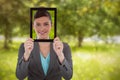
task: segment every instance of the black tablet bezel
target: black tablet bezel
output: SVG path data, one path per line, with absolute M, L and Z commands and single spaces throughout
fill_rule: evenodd
M 56 29 L 57 19 L 57 14 L 56 16 L 57 12 L 57 9 L 55 8 L 30 8 L 30 38 L 33 38 L 32 33 L 33 30 L 32 25 L 32 21 L 33 23 L 32 18 L 32 13 L 33 15 L 32 11 L 37 10 L 45 9 L 46 10 L 54 11 L 54 39 L 57 35 L 56 31 L 57 27 Z M 36 42 L 53 42 L 53 39 L 32 39 Z

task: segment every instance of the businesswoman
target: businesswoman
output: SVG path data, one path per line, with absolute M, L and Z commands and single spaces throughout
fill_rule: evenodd
M 21 45 L 19 49 L 18 60 L 16 70 L 16 75 L 19 80 L 24 80 L 27 76 L 28 80 L 61 80 L 62 78 L 62 77 L 66 80 L 70 80 L 72 77 L 73 72 L 73 68 L 71 54 L 70 48 L 68 44 L 66 43 L 61 42 L 59 38 L 57 37 L 56 37 L 53 42 L 34 42 L 33 39 L 30 38 L 28 39 L 23 43 Z M 46 10 L 38 10 L 35 14 L 34 16 L 34 20 L 33 27 L 37 35 L 37 38 L 40 39 L 49 39 L 49 33 L 51 29 L 52 25 L 52 22 L 51 17 L 48 11 Z

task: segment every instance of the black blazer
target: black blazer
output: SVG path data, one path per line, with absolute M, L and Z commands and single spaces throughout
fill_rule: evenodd
M 24 78 L 28 77 L 28 80 L 61 80 L 62 76 L 65 80 L 70 80 L 72 78 L 73 70 L 72 60 L 71 56 L 71 52 L 69 47 L 68 44 L 64 43 L 63 42 L 64 47 L 63 51 L 65 58 L 62 64 L 61 65 L 56 54 L 54 50 L 53 49 L 53 43 L 50 44 L 50 62 L 48 70 L 46 77 L 45 75 L 41 64 L 40 57 L 40 50 L 38 42 L 34 42 L 34 47 L 31 53 L 29 60 L 26 63 L 23 58 L 24 50 L 24 44 L 22 43 L 19 49 L 18 60 L 16 70 L 16 75 L 19 80 L 23 80 Z

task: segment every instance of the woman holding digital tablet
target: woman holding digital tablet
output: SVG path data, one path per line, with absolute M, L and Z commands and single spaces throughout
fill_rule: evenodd
M 18 79 L 22 80 L 27 77 L 28 77 L 28 80 L 61 80 L 62 78 L 62 77 L 66 80 L 70 80 L 72 78 L 73 70 L 72 60 L 70 48 L 68 44 L 66 43 L 61 42 L 59 38 L 57 37 L 52 41 L 54 42 L 33 42 L 35 41 L 31 38 L 27 39 L 23 44 L 22 43 L 19 49 L 18 60 L 16 71 L 16 75 Z M 49 39 L 49 34 L 52 26 L 52 22 L 51 17 L 48 11 L 46 10 L 38 10 L 34 16 L 33 30 L 34 29 L 35 31 L 38 39 Z

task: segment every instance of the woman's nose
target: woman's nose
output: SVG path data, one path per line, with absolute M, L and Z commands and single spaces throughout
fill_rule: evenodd
M 41 25 L 40 29 L 43 30 L 45 29 L 45 26 L 43 25 Z

